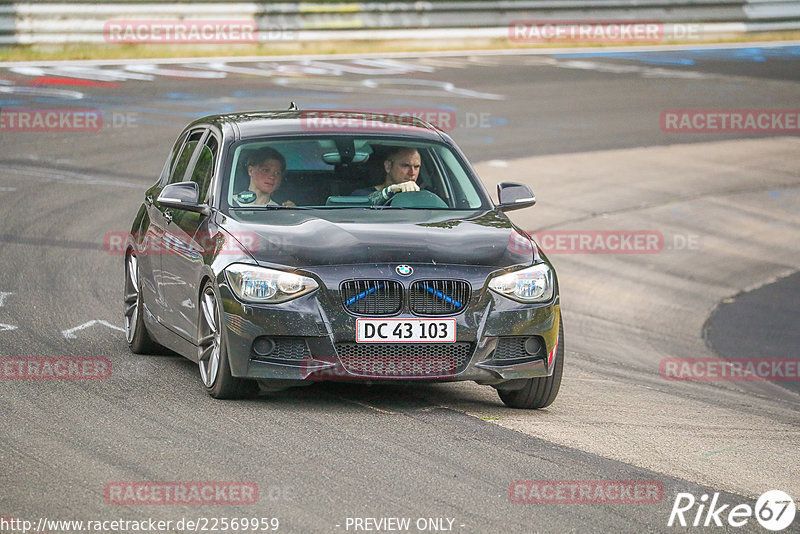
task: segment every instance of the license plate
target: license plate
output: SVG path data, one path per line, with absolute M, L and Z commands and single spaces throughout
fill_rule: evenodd
M 456 339 L 456 319 L 451 319 L 356 319 L 356 342 L 361 343 L 401 343 L 405 342 L 414 343 L 454 343 Z

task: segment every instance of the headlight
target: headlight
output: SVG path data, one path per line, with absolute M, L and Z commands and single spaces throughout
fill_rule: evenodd
M 240 300 L 248 302 L 263 303 L 280 303 L 300 296 L 317 288 L 318 284 L 311 278 L 287 272 L 249 265 L 239 264 L 232 264 L 225 268 L 226 275 L 232 290 Z
M 550 300 L 553 294 L 553 276 L 552 271 L 547 264 L 541 263 L 525 269 L 501 275 L 494 278 L 489 282 L 489 288 L 509 298 L 522 302 L 544 302 Z

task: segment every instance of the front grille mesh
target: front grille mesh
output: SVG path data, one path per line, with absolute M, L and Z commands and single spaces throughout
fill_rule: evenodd
M 494 354 L 495 359 L 529 358 L 532 356 L 525 351 L 525 344 L 528 337 L 499 337 Z
M 444 343 L 400 343 L 370 344 L 342 342 L 335 345 L 340 360 L 348 372 L 356 375 L 370 377 L 442 377 L 453 376 L 465 369 L 473 352 L 473 344 L 468 342 Z
M 397 314 L 401 310 L 403 299 L 403 293 L 401 283 L 390 280 L 352 280 L 341 283 L 340 294 L 344 307 L 353 314 L 374 316 L 391 315 Z
M 301 360 L 307 357 L 310 357 L 310 352 L 305 340 L 302 338 L 274 338 L 275 346 L 272 353 L 270 355 L 271 358 L 290 360 Z
M 470 296 L 470 288 L 468 282 L 453 280 L 421 280 L 413 283 L 409 291 L 409 305 L 412 312 L 417 315 L 428 316 L 457 314 L 466 306 Z
M 280 360 L 299 361 L 311 357 L 311 353 L 305 339 L 300 337 L 273 337 L 274 346 L 272 351 L 268 355 L 262 356 L 253 352 L 252 359 L 257 360 Z

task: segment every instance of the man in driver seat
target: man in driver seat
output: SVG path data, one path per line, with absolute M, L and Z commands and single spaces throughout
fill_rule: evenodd
M 386 175 L 383 183 L 367 188 L 359 189 L 352 192 L 350 196 L 365 196 L 369 197 L 371 205 L 385 205 L 393 195 L 402 192 L 420 191 L 420 187 L 416 183 L 421 165 L 421 159 L 419 153 L 415 148 L 407 147 L 398 147 L 387 154 L 383 164 Z

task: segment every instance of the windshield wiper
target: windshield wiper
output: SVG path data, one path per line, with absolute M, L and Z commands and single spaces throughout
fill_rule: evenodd
M 362 206 L 363 209 L 388 210 L 450 210 L 453 208 L 447 207 L 429 207 L 407 206 L 401 206 L 379 205 L 372 205 L 370 206 Z
M 242 206 L 231 206 L 230 209 L 233 210 L 274 210 L 281 209 L 302 210 L 306 210 L 315 209 L 317 208 L 302 206 L 294 206 L 272 205 L 267 205 L 263 206 L 254 206 L 250 207 Z

